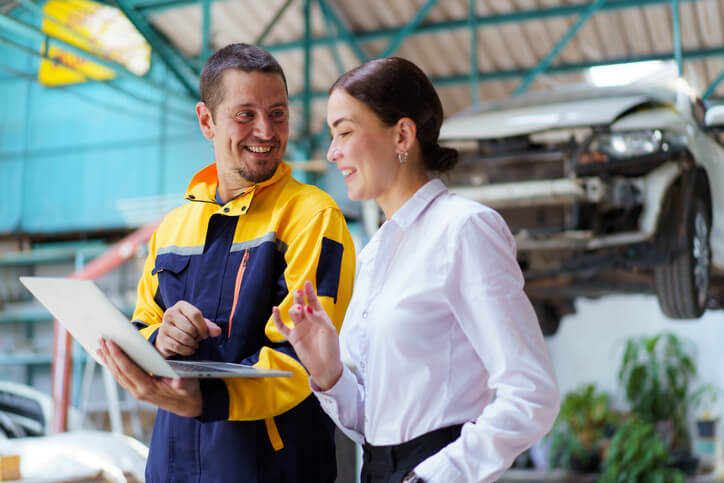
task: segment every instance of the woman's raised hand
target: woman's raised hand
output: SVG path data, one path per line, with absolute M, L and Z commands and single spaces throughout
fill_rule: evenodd
M 293 296 L 294 305 L 289 309 L 289 314 L 294 324 L 294 328 L 287 327 L 281 319 L 278 307 L 273 307 L 273 317 L 276 327 L 287 339 L 291 344 L 300 360 L 309 372 L 313 381 L 323 392 L 334 386 L 341 376 L 343 367 L 340 356 L 340 351 L 337 330 L 324 310 L 317 297 L 311 282 L 305 281 L 304 290 L 297 290 Z

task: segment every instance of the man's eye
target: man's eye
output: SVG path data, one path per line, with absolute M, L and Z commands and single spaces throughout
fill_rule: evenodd
M 253 118 L 253 113 L 252 113 L 248 111 L 243 111 L 238 113 L 234 116 L 237 120 L 244 121 L 248 120 L 252 118 Z
M 275 119 L 282 119 L 286 118 L 286 111 L 282 110 L 277 110 L 279 111 L 273 111 L 271 114 L 271 116 Z

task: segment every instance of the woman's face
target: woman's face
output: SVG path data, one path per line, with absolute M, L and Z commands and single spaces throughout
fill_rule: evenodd
M 341 171 L 348 186 L 348 197 L 353 200 L 377 199 L 389 191 L 398 175 L 400 165 L 396 158 L 395 142 L 396 136 L 395 126 L 386 126 L 374 112 L 364 103 L 354 98 L 342 89 L 335 89 L 328 100 L 327 122 L 332 134 L 332 139 L 327 155 L 329 161 L 337 164 L 337 168 Z

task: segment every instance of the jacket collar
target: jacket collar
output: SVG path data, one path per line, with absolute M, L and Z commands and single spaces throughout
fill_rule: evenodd
M 217 206 L 215 195 L 218 185 L 218 176 L 215 162 L 207 166 L 195 174 L 188 187 L 185 194 L 185 198 L 190 201 L 196 201 L 200 202 L 211 203 Z M 283 179 L 291 176 L 291 167 L 282 160 L 272 177 L 267 180 L 249 187 L 242 194 L 231 200 L 223 206 L 229 210 L 224 210 L 224 214 L 235 215 L 244 214 L 249 207 L 254 193 Z
M 185 194 L 186 200 L 210 202 L 215 203 L 215 196 L 218 185 L 218 176 L 215 162 L 196 173 L 190 182 Z M 281 161 L 273 176 L 267 180 L 249 187 L 246 191 L 255 190 L 274 184 L 291 172 L 291 168 L 283 161 Z

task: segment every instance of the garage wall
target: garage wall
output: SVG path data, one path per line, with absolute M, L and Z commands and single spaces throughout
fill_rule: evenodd
M 195 118 L 193 102 L 180 103 L 164 94 L 133 81 L 104 83 L 97 82 L 49 88 L 34 81 L 40 60 L 10 46 L 0 45 L 0 97 L 0 177 L 4 191 L 0 211 L 0 233 L 74 231 L 138 226 L 156 210 L 164 211 L 183 202 L 183 194 L 192 173 L 213 161 L 212 145 L 201 136 Z M 181 91 L 175 79 L 160 62 L 155 62 L 148 78 L 173 90 Z M 40 45 L 19 36 L 15 41 L 34 51 L 40 51 Z M 32 17 L 21 19 L 27 22 L 38 21 Z M 140 203 L 145 206 L 145 213 L 137 207 Z
M 656 298 L 652 296 L 637 295 L 633 296 L 609 296 L 598 300 L 580 299 L 576 301 L 577 313 L 563 319 L 558 333 L 546 340 L 563 395 L 585 384 L 594 382 L 598 389 L 609 392 L 617 406 L 625 407 L 625 396 L 617 381 L 617 376 L 626 338 L 644 335 L 650 336 L 663 331 L 670 331 L 695 343 L 698 348 L 697 362 L 701 382 L 709 382 L 724 390 L 724 311 L 708 311 L 700 320 L 684 321 L 672 321 L 661 314 Z M 718 414 L 724 418 L 724 397 L 718 401 Z

